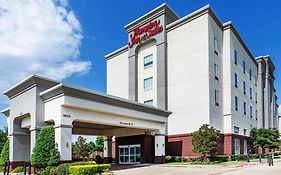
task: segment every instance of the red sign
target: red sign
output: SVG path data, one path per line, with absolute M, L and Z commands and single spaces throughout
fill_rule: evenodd
M 134 47 L 132 46 L 148 39 L 152 36 L 163 31 L 163 27 L 164 26 L 160 25 L 160 20 L 158 19 L 159 20 L 155 20 L 149 23 L 144 26 L 140 27 L 136 29 L 130 34 L 129 43 L 129 47 Z

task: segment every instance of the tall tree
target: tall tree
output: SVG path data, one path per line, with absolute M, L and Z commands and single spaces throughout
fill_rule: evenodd
M 5 163 L 6 162 L 9 160 L 9 139 L 7 139 L 4 145 L 0 155 L 0 165 L 2 165 L 2 167 Z
M 4 130 L 0 130 L 0 153 L 2 151 L 3 147 L 6 142 L 8 138 L 7 128 L 2 129 Z
M 262 128 L 256 129 L 258 128 L 253 128 L 250 133 L 250 140 L 253 145 L 255 148 L 260 147 L 263 149 L 263 153 L 265 148 L 278 148 L 280 144 L 279 137 L 280 135 L 278 130 L 276 129 L 266 129 Z
M 204 124 L 198 129 L 200 130 L 193 132 L 192 137 L 193 135 L 192 139 L 193 151 L 200 154 L 205 157 L 207 156 L 205 155 L 211 155 L 216 153 L 217 151 L 219 141 L 220 137 L 219 136 L 220 132 L 213 127 L 208 126 L 210 125 Z
M 77 140 L 73 145 L 72 150 L 73 148 L 72 154 L 73 152 L 73 158 L 79 159 L 83 158 L 81 159 L 87 159 L 89 155 L 90 149 L 90 145 L 86 142 L 86 138 L 84 138 L 81 136 L 80 135 L 77 139 Z
M 104 137 L 100 136 L 98 136 L 95 141 L 95 149 L 94 150 L 96 151 L 103 152 L 104 146 Z

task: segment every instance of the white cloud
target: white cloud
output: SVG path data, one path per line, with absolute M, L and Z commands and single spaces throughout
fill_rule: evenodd
M 79 49 L 82 39 L 83 39 L 82 28 L 74 13 L 68 5 L 68 0 L 0 0 L 0 80 L 0 92 L 2 92 L 17 82 L 25 78 L 31 74 L 37 74 L 60 80 L 68 77 L 76 73 L 85 73 L 90 70 L 91 62 L 89 61 L 84 61 L 79 58 Z M 4 100 L 4 98 L 0 96 L 0 102 Z

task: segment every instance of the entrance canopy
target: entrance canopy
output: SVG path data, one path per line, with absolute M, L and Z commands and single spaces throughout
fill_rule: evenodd
M 8 117 L 8 128 L 10 139 L 10 161 L 20 161 L 29 160 L 30 154 L 35 144 L 36 136 L 41 127 L 47 123 L 52 123 L 55 127 L 55 136 L 57 145 L 61 155 L 61 160 L 71 160 L 71 150 L 72 134 L 115 136 L 119 137 L 137 135 L 148 133 L 155 135 L 166 136 L 166 132 L 167 120 L 170 112 L 158 109 L 144 104 L 97 92 L 68 85 L 36 75 L 32 75 L 18 84 L 3 93 L 10 98 L 10 107 L 2 112 Z M 16 150 L 22 150 L 19 155 Z

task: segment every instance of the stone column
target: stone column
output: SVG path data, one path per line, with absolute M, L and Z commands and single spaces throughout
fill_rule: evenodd
M 154 163 L 161 164 L 165 163 L 165 134 L 155 134 L 155 150 Z
M 269 100 L 270 96 L 269 98 L 269 91 L 270 93 L 269 88 L 269 66 L 267 62 L 266 64 L 265 82 L 265 86 L 264 93 L 265 91 L 264 98 L 264 104 L 265 108 L 264 115 L 265 128 L 268 128 L 269 126 Z
M 112 136 L 107 136 L 104 141 L 104 163 L 112 163 Z
M 66 125 L 60 124 L 62 125 L 56 125 L 55 128 L 55 139 L 56 145 L 60 154 L 60 161 L 63 162 L 71 162 L 72 160 L 72 125 Z

